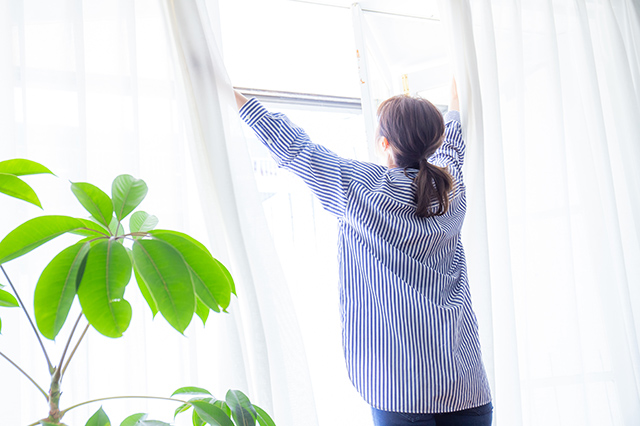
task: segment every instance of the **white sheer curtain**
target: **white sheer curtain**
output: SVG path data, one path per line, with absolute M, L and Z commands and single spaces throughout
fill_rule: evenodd
M 0 158 L 5 159 L 19 157 L 32 159 L 48 166 L 59 177 L 35 176 L 29 180 L 40 197 L 46 214 L 88 216 L 69 191 L 69 181 L 89 181 L 109 192 L 112 179 L 120 173 L 129 173 L 146 181 L 151 189 L 141 208 L 160 217 L 160 227 L 185 231 L 199 238 L 207 236 L 198 231 L 202 221 L 198 199 L 190 187 L 193 177 L 189 172 L 189 160 L 176 103 L 169 52 L 166 48 L 163 16 L 157 1 L 14 0 L 0 2 Z M 63 381 L 61 408 L 84 400 L 114 395 L 170 395 L 177 387 L 198 382 L 204 387 L 213 387 L 203 372 L 196 369 L 196 354 L 207 355 L 225 345 L 210 336 L 199 340 L 197 334 L 205 332 L 195 320 L 187 332 L 189 341 L 174 331 L 161 318 L 151 322 L 151 314 L 132 282 L 125 295 L 134 308 L 130 328 L 122 339 L 112 340 L 90 331 L 75 356 Z M 0 363 L 0 425 L 25 425 L 45 416 L 48 410 L 45 400 L 25 378 L 3 359 Z M 16 362 L 47 390 L 49 378 L 46 364 L 26 319 L 18 309 L 1 309 L 3 323 L 0 350 Z M 52 242 L 4 266 L 31 312 L 33 291 L 39 274 L 55 252 L 76 240 L 69 237 L 65 242 Z M 128 414 L 147 411 L 154 418 L 171 419 L 176 405 L 156 405 L 137 400 L 102 403 L 113 424 L 118 424 Z M 3 196 L 0 230 L 2 236 L 21 223 L 44 212 L 21 202 Z M 46 342 L 53 363 L 58 363 L 69 329 L 79 312 L 77 304 L 69 315 L 69 327 L 64 328 L 56 342 Z M 70 412 L 64 419 L 66 424 L 81 425 L 101 406 L 97 403 Z M 213 341 L 205 347 L 195 345 L 208 340 Z
M 638 341 L 640 274 L 638 269 L 640 212 L 640 144 L 638 49 L 640 26 L 637 2 L 620 0 L 530 1 L 455 1 L 440 1 L 442 16 L 450 31 L 449 40 L 461 94 L 468 146 L 466 178 L 470 193 L 467 223 L 464 231 L 475 303 L 482 327 L 486 363 L 494 381 L 497 425 L 628 425 L 640 423 L 640 361 Z
M 230 81 L 225 69 L 220 52 L 221 41 L 214 34 L 210 16 L 218 17 L 217 1 L 198 0 L 190 2 L 167 0 L 165 5 L 171 36 L 174 42 L 188 107 L 191 150 L 204 210 L 210 215 L 207 224 L 211 241 L 216 241 L 214 251 L 228 264 L 238 284 L 238 303 L 229 319 L 227 334 L 236 336 L 238 345 L 222 355 L 225 372 L 224 383 L 245 389 L 272 412 L 279 425 L 317 424 L 314 401 L 304 349 L 288 290 L 271 238 L 257 190 L 251 161 L 241 127 Z M 236 376 L 244 377 L 244 382 L 237 384 Z
M 496 399 L 496 425 L 630 425 L 639 423 L 637 328 L 640 324 L 640 183 L 639 170 L 640 42 L 638 6 L 632 0 L 550 1 L 473 1 L 440 1 L 463 102 L 468 144 L 469 213 L 464 231 L 476 310 L 479 316 L 486 363 L 493 380 Z M 227 315 L 212 315 L 205 330 L 196 318 L 182 338 L 160 318 L 154 321 L 132 285 L 126 296 L 134 307 L 134 319 L 124 338 L 112 341 L 91 332 L 76 356 L 64 383 L 62 405 L 115 394 L 169 395 L 178 386 L 199 385 L 220 394 L 228 387 L 241 388 L 273 414 L 278 424 L 313 424 L 315 415 L 298 334 L 271 248 L 256 254 L 257 247 L 270 247 L 253 189 L 238 132 L 228 80 L 220 68 L 215 39 L 216 2 L 153 0 L 10 0 L 0 4 L 0 159 L 23 157 L 43 162 L 61 178 L 42 176 L 30 178 L 48 214 L 86 215 L 69 192 L 67 180 L 92 182 L 107 190 L 116 174 L 129 173 L 147 180 L 151 191 L 141 208 L 160 217 L 160 227 L 188 232 L 209 245 L 238 278 L 238 300 Z M 0 358 L 0 425 L 29 424 L 47 411 L 36 389 Z M 0 348 L 46 387 L 48 376 L 26 321 L 18 310 L 1 309 L 3 325 Z M 37 277 L 55 248 L 46 246 L 6 266 L 28 307 Z M 133 412 L 149 411 L 154 419 L 171 419 L 175 407 L 134 401 L 103 403 L 114 425 Z M 42 211 L 4 196 L 0 236 Z M 80 426 L 99 405 L 90 405 L 68 415 L 66 423 Z M 184 56 L 175 79 L 173 42 Z M 58 359 L 64 340 L 50 345 L 51 358 Z M 194 69 L 193 52 L 202 52 L 203 68 Z M 181 38 L 167 43 L 168 28 Z M 167 15 L 175 18 L 167 28 Z
M 184 86 L 182 78 L 174 79 L 176 67 L 163 3 L 156 0 L 16 0 L 0 1 L 0 159 L 23 157 L 44 163 L 60 177 L 36 176 L 28 179 L 41 198 L 46 214 L 87 215 L 71 194 L 68 181 L 89 181 L 109 192 L 112 178 L 124 172 L 146 180 L 150 192 L 140 208 L 161 218 L 159 227 L 189 233 L 213 249 L 214 254 L 227 264 L 236 278 L 238 300 L 229 308 L 230 314 L 211 314 L 205 329 L 196 317 L 183 338 L 160 317 L 153 320 L 132 280 L 124 297 L 134 306 L 132 324 L 121 340 L 106 339 L 91 330 L 77 352 L 63 382 L 61 408 L 80 401 L 114 395 L 145 395 L 168 396 L 180 386 L 194 385 L 207 388 L 221 399 L 228 388 L 245 390 L 252 400 L 273 415 L 278 425 L 314 423 L 315 416 L 303 352 L 296 344 L 300 337 L 290 316 L 291 304 L 279 289 L 282 283 L 260 213 L 250 187 L 253 174 L 248 163 L 230 161 L 243 153 L 232 145 L 227 150 L 221 136 L 235 142 L 238 123 L 228 118 L 236 113 L 219 106 L 232 107 L 230 87 L 222 75 L 207 81 L 204 75 L 192 74 L 191 85 Z M 49 409 L 37 390 L 5 360 L 0 358 L 0 425 L 25 425 L 45 416 Z M 1 309 L 0 351 L 14 360 L 47 390 L 49 378 L 43 355 L 23 314 L 17 309 Z M 135 400 L 97 403 L 70 412 L 64 419 L 66 424 L 81 425 L 102 405 L 115 426 L 129 413 L 150 412 L 150 418 L 170 421 L 177 405 Z M 37 277 L 54 253 L 76 240 L 72 238 L 48 244 L 5 266 L 29 310 Z M 36 208 L 5 196 L 2 200 L 0 236 L 42 212 Z M 46 342 L 53 362 L 58 363 L 71 323 L 56 342 Z M 196 105 L 206 114 L 200 123 L 189 121 L 187 105 Z M 208 39 L 190 47 L 207 50 L 202 61 L 210 61 Z M 241 189 L 248 199 L 235 200 L 232 191 Z M 211 31 L 205 16 L 205 24 L 190 30 Z M 80 311 L 76 304 L 69 316 L 73 321 Z M 178 417 L 176 425 L 190 424 L 190 419 Z M 189 150 L 199 161 L 195 173 Z M 252 287 L 255 281 L 264 286 L 259 294 Z M 251 240 L 250 248 L 243 252 L 246 241 Z M 254 252 L 264 246 L 260 257 Z M 196 3 L 182 2 L 186 8 Z M 238 172 L 231 181 L 230 171 Z

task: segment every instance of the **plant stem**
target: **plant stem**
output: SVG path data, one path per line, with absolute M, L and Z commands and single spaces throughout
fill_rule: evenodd
M 89 328 L 90 324 L 89 325 L 88 323 L 83 332 L 71 353 L 68 358 L 67 361 L 61 371 L 60 378 L 61 380 L 64 375 L 68 366 L 78 347 L 87 332 Z
M 28 374 L 9 358 L 1 352 L 0 351 L 0 356 L 4 357 L 4 358 L 10 363 L 24 375 L 33 383 L 44 396 L 47 401 L 49 398 L 46 392 L 36 383 L 34 379 L 29 376 Z
M 130 233 L 124 234 L 120 236 L 116 237 L 116 240 L 122 239 L 127 240 L 134 241 L 136 240 L 132 237 L 144 237 L 152 235 L 147 232 L 132 232 Z
M 47 362 L 50 374 L 53 374 L 54 369 L 51 363 L 48 355 L 41 339 L 40 335 L 31 318 L 16 289 L 12 283 L 5 270 L 2 264 L 0 268 L 4 274 L 10 285 L 19 303 L 28 319 L 31 326 L 39 342 Z
M 88 241 L 90 243 L 92 243 L 98 240 L 105 239 L 107 239 L 111 237 L 107 235 L 106 235 L 102 237 L 97 237 Z
M 59 370 L 63 365 L 63 363 L 68 349 L 76 329 L 83 315 L 82 311 L 76 321 L 73 327 L 66 344 L 62 355 L 57 367 Z
M 61 417 L 69 411 L 78 407 L 88 404 L 101 401 L 117 399 L 152 399 L 165 400 L 183 403 L 185 404 L 189 402 L 182 400 L 173 398 L 165 397 L 143 396 L 114 396 L 112 397 L 107 397 L 95 399 L 83 402 L 72 406 L 65 409 L 61 411 Z
M 59 367 L 54 370 L 51 380 L 51 384 L 49 394 L 49 419 L 51 423 L 58 423 L 62 416 L 59 409 L 59 400 L 61 395 L 60 386 L 60 371 Z
M 126 234 L 122 235 L 122 237 L 133 236 L 138 236 L 142 237 L 150 235 L 148 232 L 133 232 Z
M 57 424 L 62 417 L 62 414 L 59 409 L 59 402 L 61 395 L 60 385 L 61 383 L 63 367 L 63 363 L 68 349 L 76 329 L 84 313 L 81 312 L 74 325 L 67 341 L 59 363 L 51 377 L 51 384 L 49 394 L 49 407 L 50 409 L 48 418 L 53 422 Z M 88 328 L 88 325 L 84 331 L 69 357 L 68 361 L 70 361 Z M 65 369 L 68 364 L 64 365 Z

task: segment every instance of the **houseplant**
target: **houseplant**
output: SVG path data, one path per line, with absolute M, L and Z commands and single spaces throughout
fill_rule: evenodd
M 4 353 L 0 354 L 30 380 L 48 401 L 49 414 L 31 425 L 62 425 L 61 420 L 67 412 L 85 404 L 123 397 L 116 396 L 81 402 L 64 409 L 60 407 L 61 381 L 72 358 L 90 326 L 107 337 L 118 338 L 128 329 L 133 309 L 123 296 L 132 275 L 154 316 L 159 312 L 175 330 L 183 333 L 196 313 L 205 323 L 211 310 L 218 312 L 225 311 L 235 290 L 233 279 L 225 267 L 211 255 L 204 245 L 188 235 L 176 231 L 155 229 L 159 219 L 143 211 L 134 211 L 146 196 L 148 188 L 145 182 L 128 175 L 119 175 L 113 182 L 111 196 L 92 184 L 84 182 L 71 183 L 71 191 L 91 216 L 87 219 L 56 215 L 45 215 L 30 219 L 13 230 L 0 242 L 0 267 L 13 293 L 0 288 L 0 307 L 22 307 L 40 344 L 51 379 L 48 393 Z M 193 426 L 208 424 L 226 426 L 259 424 L 265 426 L 274 425 L 268 414 L 254 404 L 240 391 L 230 390 L 224 400 L 216 400 L 206 389 L 191 387 L 179 388 L 171 397 L 148 397 L 180 403 L 174 414 L 192 410 Z M 2 265 L 27 253 L 64 234 L 76 234 L 80 240 L 55 255 L 40 275 L 34 291 L 35 323 Z M 29 160 L 16 159 L 0 162 L 0 192 L 42 207 L 35 193 L 19 176 L 52 172 L 45 167 Z M 59 362 L 54 366 L 41 338 L 55 339 L 68 319 L 69 310 L 77 297 L 82 310 L 69 334 Z M 161 426 L 169 423 L 146 419 L 146 413 L 137 413 L 124 420 L 120 426 Z M 101 407 L 87 422 L 85 426 L 110 426 L 110 421 Z M 82 315 L 89 322 L 69 353 L 75 332 Z M 124 221 L 129 218 L 127 231 Z

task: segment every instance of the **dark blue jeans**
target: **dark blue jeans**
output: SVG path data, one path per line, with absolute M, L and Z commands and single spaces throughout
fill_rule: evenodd
M 376 426 L 404 426 L 408 425 L 415 426 L 490 426 L 492 421 L 492 415 L 493 407 L 491 403 L 478 407 L 460 411 L 448 413 L 432 414 L 421 414 L 401 413 L 384 411 L 372 408 L 374 424 Z

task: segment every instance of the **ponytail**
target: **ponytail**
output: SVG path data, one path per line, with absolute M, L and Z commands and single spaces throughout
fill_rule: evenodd
M 442 168 L 429 163 L 425 157 L 419 161 L 419 170 L 414 182 L 416 186 L 416 191 L 415 200 L 417 205 L 416 210 L 416 215 L 420 217 L 427 217 L 444 215 L 448 211 L 449 205 L 449 193 L 453 186 L 452 179 L 446 168 Z M 433 202 L 437 202 L 435 209 L 432 205 Z
M 400 95 L 388 99 L 381 103 L 378 109 L 378 135 L 386 137 L 393 151 L 394 159 L 396 165 L 405 169 L 412 168 L 419 169 L 414 181 L 416 187 L 415 200 L 417 206 L 416 215 L 420 217 L 427 217 L 444 215 L 449 207 L 449 193 L 453 187 L 453 180 L 447 169 L 436 166 L 428 162 L 428 158 L 435 153 L 442 143 L 445 130 L 444 120 L 441 113 L 432 103 L 425 99 Z

